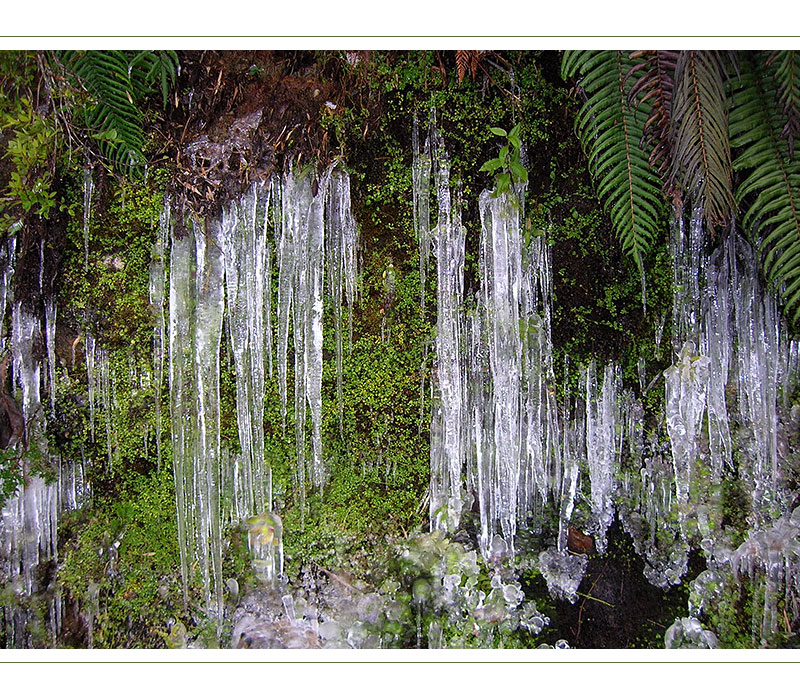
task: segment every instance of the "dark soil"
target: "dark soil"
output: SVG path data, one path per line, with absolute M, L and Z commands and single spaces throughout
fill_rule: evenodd
M 608 551 L 602 556 L 595 554 L 590 557 L 587 571 L 578 590 L 579 598 L 575 604 L 559 600 L 555 604 L 556 613 L 550 624 L 574 648 L 615 649 L 638 648 L 663 648 L 664 634 L 677 617 L 685 616 L 688 603 L 688 591 L 685 584 L 665 591 L 650 584 L 643 575 L 644 563 L 635 552 L 630 538 L 615 521 L 608 533 Z M 691 580 L 698 561 L 690 561 L 690 569 L 684 579 Z

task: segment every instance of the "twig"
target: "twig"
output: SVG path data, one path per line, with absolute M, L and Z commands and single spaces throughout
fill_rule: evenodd
M 608 602 L 603 600 L 584 593 L 575 592 L 580 596 L 593 601 L 599 602 L 608 606 L 614 609 L 614 605 Z
M 361 593 L 362 591 L 352 585 L 339 576 L 325 568 L 319 564 L 312 560 L 311 562 L 332 579 L 339 583 L 345 587 L 355 592 Z
M 608 564 L 607 560 L 603 568 L 603 569 L 594 581 L 589 590 L 589 593 L 585 594 L 581 593 L 576 593 L 586 598 L 581 603 L 579 608 L 578 627 L 574 637 L 577 641 L 582 625 L 582 614 L 586 599 L 597 599 L 589 596 L 590 594 L 603 575 Z M 604 601 L 603 603 L 613 607 L 614 606 Z M 595 600 L 599 602 L 603 600 Z
M 665 630 L 666 630 L 667 627 L 660 623 L 656 621 L 651 619 L 647 619 L 648 622 L 656 625 Z

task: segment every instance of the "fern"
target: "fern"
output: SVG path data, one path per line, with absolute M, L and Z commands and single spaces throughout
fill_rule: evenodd
M 91 98 L 85 110 L 85 121 L 90 137 L 98 144 L 101 153 L 118 171 L 128 172 L 141 166 L 144 162 L 142 151 L 144 140 L 143 115 L 139 105 L 159 86 L 165 106 L 170 88 L 174 83 L 179 61 L 173 51 L 155 52 L 91 51 L 82 52 L 65 51 L 60 57 L 68 71 L 74 75 Z
M 456 62 L 458 81 L 460 85 L 467 73 L 471 73 L 473 80 L 476 78 L 477 72 L 480 62 L 480 51 L 474 50 L 467 51 L 463 50 L 456 50 Z
M 159 87 L 162 95 L 162 106 L 166 108 L 170 89 L 172 88 L 179 70 L 179 63 L 177 55 L 174 51 L 142 51 L 131 62 L 132 84 L 138 88 L 143 88 L 143 92 L 140 96 L 144 98 L 149 94 L 154 85 Z
M 643 271 L 643 258 L 659 232 L 659 215 L 662 204 L 660 178 L 649 168 L 648 157 L 642 146 L 643 127 L 647 119 L 647 110 L 641 103 L 635 104 L 628 101 L 629 83 L 640 76 L 630 70 L 636 66 L 624 51 L 566 51 L 563 58 L 562 73 L 566 78 L 582 72 L 581 85 L 589 97 L 576 118 L 576 127 L 578 135 L 589 155 L 590 170 L 598 183 L 598 193 L 604 203 L 624 250 L 634 258 L 639 268 Z
M 778 96 L 784 117 L 786 121 L 781 132 L 782 136 L 787 139 L 790 159 L 794 156 L 794 137 L 800 133 L 800 51 L 779 51 L 773 53 L 768 60 L 768 64 L 776 64 L 775 72 L 778 82 Z
M 631 60 L 641 61 L 631 69 L 630 74 L 639 76 L 630 89 L 627 99 L 638 104 L 644 102 L 650 105 L 650 114 L 643 128 L 643 145 L 650 148 L 649 164 L 664 180 L 664 190 L 669 193 L 674 187 L 674 177 L 672 173 L 673 150 L 671 122 L 672 105 L 674 92 L 674 74 L 679 53 L 672 51 L 639 51 L 631 54 Z
M 800 163 L 791 159 L 791 148 L 788 140 L 784 138 L 785 111 L 777 97 L 781 83 L 780 70 L 772 71 L 761 62 L 742 61 L 741 87 L 734 94 L 734 104 L 730 119 L 731 145 L 744 149 L 733 163 L 734 170 L 750 170 L 737 189 L 736 198 L 739 203 L 750 202 L 742 221 L 752 238 L 761 242 L 765 271 L 769 279 L 779 285 L 788 310 L 794 310 L 794 320 L 800 318 Z
M 728 127 L 727 98 L 725 93 L 724 70 L 717 52 L 683 51 L 678 57 L 675 70 L 675 89 L 672 118 L 673 161 L 670 178 L 675 178 L 687 192 L 700 198 L 704 206 L 706 222 L 711 230 L 727 221 L 735 204 L 732 191 L 732 171 Z

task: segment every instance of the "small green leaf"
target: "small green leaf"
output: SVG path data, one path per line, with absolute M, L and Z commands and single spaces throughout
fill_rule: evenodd
M 510 166 L 515 179 L 518 182 L 528 182 L 528 175 L 527 170 L 523 167 L 519 161 L 512 160 Z
M 509 151 L 509 147 L 506 145 L 501 148 L 499 155 L 499 158 L 504 164 L 507 160 Z
M 518 135 L 512 132 L 508 137 L 508 140 L 512 145 L 517 152 L 521 149 L 521 143 L 520 139 Z
M 519 138 L 519 134 L 521 123 L 517 123 L 511 130 L 508 135 L 509 140 L 517 139 L 518 142 Z
M 508 135 L 506 131 L 504 129 L 497 127 L 490 127 L 490 132 L 497 136 L 504 137 Z
M 481 167 L 479 171 L 484 171 L 493 172 L 499 168 L 503 166 L 503 162 L 498 158 L 494 158 L 484 163 Z

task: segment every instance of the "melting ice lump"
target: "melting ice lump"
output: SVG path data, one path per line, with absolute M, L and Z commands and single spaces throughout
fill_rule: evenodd
M 412 599 L 421 622 L 422 614 L 431 615 L 447 630 L 447 641 L 443 639 L 438 626 L 433 627 L 434 634 L 428 637 L 428 647 L 492 647 L 497 633 L 511 632 L 521 628 L 536 636 L 549 623 L 549 619 L 538 611 L 533 601 L 526 601 L 520 583 L 507 577 L 509 571 L 496 568 L 491 578 L 491 589 L 488 594 L 478 587 L 479 568 L 476 551 L 469 551 L 459 543 L 448 540 L 441 531 L 415 536 L 401 547 L 399 558 L 403 572 L 414 579 L 412 585 Z M 503 548 L 498 536 L 495 549 Z M 422 636 L 422 625 L 417 632 Z
M 689 617 L 677 619 L 665 633 L 665 648 L 674 649 L 680 648 L 711 649 L 719 647 L 719 641 L 714 633 L 704 629 L 697 619 Z
M 278 515 L 271 512 L 266 512 L 247 519 L 248 544 L 252 559 L 252 565 L 258 579 L 264 583 L 274 583 L 283 570 L 282 520 Z
M 560 551 L 555 548 L 551 548 L 539 553 L 538 567 L 545 579 L 551 596 L 567 600 L 573 603 L 577 601 L 577 590 L 582 580 L 588 565 L 588 559 L 584 556 L 574 556 L 565 551 Z

